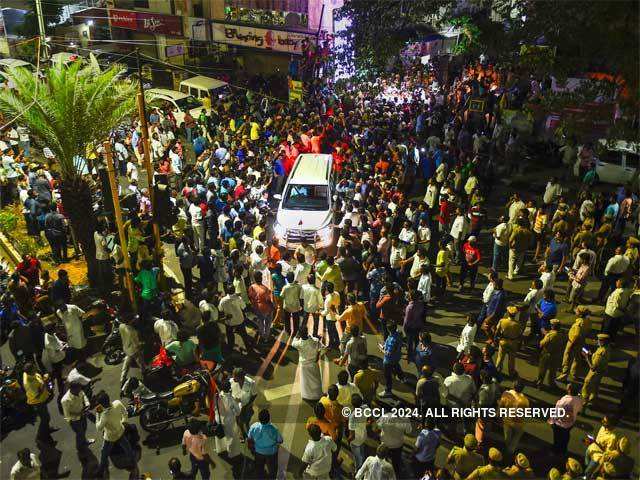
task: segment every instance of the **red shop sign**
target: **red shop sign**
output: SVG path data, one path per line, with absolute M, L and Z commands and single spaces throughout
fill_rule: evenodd
M 136 12 L 124 10 L 109 9 L 108 11 L 110 23 L 112 27 L 115 27 L 133 30 L 137 30 L 137 25 L 136 18 L 137 20 Z
M 168 35 L 173 36 L 182 36 L 182 18 L 177 16 L 172 16 L 149 13 L 143 13 L 137 12 L 137 30 L 143 32 Z

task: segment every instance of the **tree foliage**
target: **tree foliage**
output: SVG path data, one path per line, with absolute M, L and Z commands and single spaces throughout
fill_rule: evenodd
M 410 41 L 415 41 L 435 31 L 429 17 L 441 15 L 441 9 L 446 9 L 452 4 L 452 0 L 346 0 L 344 5 L 338 13 L 338 19 L 345 19 L 350 22 L 342 36 L 349 48 L 353 49 L 353 59 L 356 69 L 369 71 L 373 73 L 384 70 L 396 54 Z M 337 52 L 343 61 L 348 61 L 349 52 Z
M 54 153 L 62 180 L 61 189 L 63 206 L 85 255 L 90 281 L 95 280 L 95 245 L 93 239 L 96 223 L 96 219 L 92 209 L 92 183 L 83 173 L 87 145 L 94 145 L 107 139 L 111 131 L 135 112 L 137 84 L 119 80 L 120 69 L 115 67 L 102 72 L 76 62 L 66 67 L 60 64 L 50 67 L 46 72 L 44 79 L 39 80 L 28 70 L 20 68 L 11 70 L 8 75 L 15 85 L 16 89 L 0 91 L 0 111 L 8 118 L 18 118 L 20 124 L 27 126 L 33 136 Z
M 46 34 L 53 33 L 54 26 L 60 21 L 65 3 L 74 3 L 71 1 L 65 2 L 65 0 L 58 0 L 54 1 L 45 1 L 41 2 Z M 28 4 L 27 12 L 24 18 L 24 22 L 19 29 L 19 33 L 23 36 L 29 38 L 39 35 L 39 31 L 35 0 L 30 0 L 26 3 Z

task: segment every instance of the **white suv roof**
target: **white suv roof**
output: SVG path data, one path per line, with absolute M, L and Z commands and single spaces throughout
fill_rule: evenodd
M 157 88 L 153 88 L 146 91 L 155 96 L 162 97 L 166 97 L 172 99 L 173 101 L 188 97 L 189 95 L 178 91 L 167 89 Z
M 319 184 L 319 180 L 323 179 L 328 183 L 330 178 L 332 163 L 332 155 L 328 154 L 300 154 L 289 177 L 289 182 L 296 184 L 304 184 L 315 185 Z

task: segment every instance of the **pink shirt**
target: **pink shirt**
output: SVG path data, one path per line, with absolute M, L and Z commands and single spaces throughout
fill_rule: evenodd
M 193 435 L 188 429 L 183 433 L 182 445 L 186 447 L 187 451 L 194 457 L 198 460 L 203 460 L 206 453 L 206 445 L 207 437 L 202 434 Z
M 559 399 L 555 406 L 557 408 L 563 408 L 565 411 L 565 417 L 549 418 L 548 423 L 557 425 L 562 428 L 567 429 L 573 427 L 578 415 L 583 408 L 584 401 L 581 397 L 577 396 L 566 395 Z

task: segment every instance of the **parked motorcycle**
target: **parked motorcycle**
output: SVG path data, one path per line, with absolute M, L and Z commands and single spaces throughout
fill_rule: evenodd
M 172 390 L 161 393 L 155 393 L 151 395 L 135 398 L 133 402 L 140 402 L 140 424 L 142 429 L 150 433 L 157 433 L 165 430 L 170 427 L 176 422 L 182 420 L 186 423 L 190 417 L 198 417 L 201 411 L 206 411 L 209 407 L 209 395 L 211 387 L 211 375 L 208 370 L 202 369 L 186 376 L 181 383 L 175 386 Z
M 8 432 L 22 426 L 30 420 L 34 412 L 32 407 L 27 404 L 26 399 L 26 395 L 20 383 L 17 378 L 17 372 L 21 372 L 21 368 L 17 370 L 4 367 L 0 369 L 0 412 L 1 416 L 0 423 L 0 431 L 4 432 Z
M 124 360 L 125 354 L 123 350 L 122 340 L 119 329 L 120 322 L 116 310 L 108 306 L 106 311 L 109 313 L 111 319 L 110 326 L 110 331 L 104 342 L 101 350 L 104 355 L 104 362 L 108 365 L 115 365 L 120 363 Z

